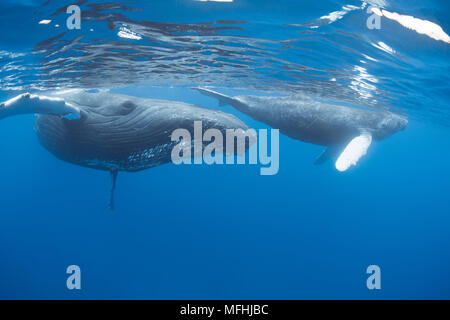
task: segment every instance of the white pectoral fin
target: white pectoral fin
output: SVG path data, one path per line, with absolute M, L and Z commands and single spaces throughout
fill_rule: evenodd
M 364 133 L 352 139 L 349 144 L 345 147 L 344 151 L 340 154 L 335 164 L 336 169 L 341 172 L 345 171 L 351 166 L 356 165 L 359 159 L 366 154 L 368 149 L 372 141 L 372 135 L 368 133 Z
M 80 119 L 80 109 L 72 104 L 65 101 L 63 98 L 42 96 L 34 94 L 25 93 L 20 95 L 5 102 L 0 105 L 0 118 L 4 118 L 10 116 L 20 114 L 51 114 L 58 115 L 70 119 Z

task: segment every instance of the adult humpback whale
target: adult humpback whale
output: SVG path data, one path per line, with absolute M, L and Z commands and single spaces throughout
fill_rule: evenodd
M 248 129 L 245 124 L 233 115 L 181 102 L 140 98 L 103 92 L 97 93 L 90 93 L 83 90 L 70 90 L 52 93 L 48 96 L 25 93 L 0 104 L 0 119 L 14 115 L 31 113 L 38 114 L 35 127 L 40 143 L 58 158 L 71 163 L 91 168 L 109 171 L 113 181 L 111 190 L 110 207 L 114 208 L 113 197 L 118 171 L 139 171 L 169 162 L 173 146 L 179 142 L 171 141 L 171 134 L 176 129 L 182 128 L 188 130 L 193 136 L 194 128 L 194 121 L 200 120 L 204 131 L 210 128 L 218 129 L 225 135 L 226 129 Z
M 372 140 L 381 140 L 400 130 L 404 130 L 408 123 L 406 118 L 391 112 L 366 110 L 322 103 L 303 96 L 279 97 L 268 97 L 246 96 L 231 97 L 205 88 L 194 88 L 203 94 L 218 99 L 221 105 L 230 105 L 257 120 L 265 123 L 272 127 L 276 128 L 289 137 L 314 144 L 328 146 L 315 163 L 320 164 L 336 154 L 340 153 L 335 164 L 336 169 L 340 171 L 346 171 L 350 166 L 355 165 L 362 156 L 366 154 Z

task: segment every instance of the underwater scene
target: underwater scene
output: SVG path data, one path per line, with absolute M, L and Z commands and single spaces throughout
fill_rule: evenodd
M 444 0 L 140 0 L 115 2 L 96 0 L 4 0 L 0 1 L 0 295 L 0 299 L 273 299 L 450 299 L 450 45 L 449 2 Z

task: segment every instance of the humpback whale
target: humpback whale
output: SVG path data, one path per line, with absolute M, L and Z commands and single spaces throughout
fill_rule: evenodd
M 250 116 L 254 119 L 275 128 L 279 128 L 280 132 L 292 138 L 306 142 L 327 147 L 323 153 L 316 159 L 315 164 L 320 164 L 339 153 L 335 165 L 338 171 L 345 171 L 357 163 L 360 158 L 365 155 L 373 140 L 381 140 L 401 130 L 405 129 L 408 123 L 406 117 L 387 111 L 369 110 L 325 103 L 314 100 L 308 97 L 298 95 L 283 97 L 272 97 L 242 96 L 232 97 L 204 88 L 193 88 L 205 95 L 218 99 L 220 105 L 230 105 L 241 112 Z
M 25 93 L 0 104 L 0 119 L 19 114 L 37 114 L 35 129 L 40 143 L 59 159 L 78 165 L 111 172 L 112 186 L 110 193 L 110 208 L 114 210 L 114 193 L 118 171 L 138 171 L 171 162 L 171 151 L 177 142 L 171 141 L 171 134 L 175 129 L 182 128 L 193 134 L 195 121 L 202 121 L 203 131 L 210 128 L 219 129 L 224 135 L 227 129 L 248 130 L 247 126 L 233 115 L 181 102 L 140 98 L 104 92 L 95 93 L 77 89 L 50 93 L 49 95 L 40 95 Z

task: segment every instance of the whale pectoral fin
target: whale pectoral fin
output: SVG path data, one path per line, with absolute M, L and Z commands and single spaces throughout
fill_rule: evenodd
M 117 180 L 118 172 L 117 170 L 111 170 L 110 173 L 111 178 L 112 182 L 110 192 L 110 196 L 109 207 L 111 211 L 115 211 L 114 196 L 116 185 Z
M 319 165 L 324 163 L 330 159 L 338 154 L 339 150 L 338 146 L 329 146 L 323 151 L 319 157 L 315 160 L 314 165 Z
M 369 147 L 372 141 L 372 137 L 370 133 L 364 133 L 352 139 L 349 144 L 345 147 L 344 151 L 340 154 L 335 164 L 337 170 L 342 172 L 347 170 L 351 166 L 356 165 L 359 159 L 366 154 Z
M 0 104 L 0 119 L 19 114 L 49 114 L 58 115 L 70 119 L 80 119 L 80 109 L 74 105 L 66 101 L 62 98 L 58 97 L 57 98 L 37 95 L 36 94 L 24 93 L 13 98 L 5 102 Z
M 232 98 L 228 96 L 224 95 L 209 89 L 198 87 L 194 88 L 192 88 L 198 91 L 202 94 L 206 96 L 212 97 L 217 99 L 219 103 L 219 106 L 231 105 L 232 101 Z
M 196 88 L 192 88 L 200 92 L 201 94 L 217 99 L 219 103 L 219 106 L 223 106 L 228 105 L 235 107 L 238 107 L 243 104 L 236 98 L 231 97 L 217 92 L 209 89 L 197 87 Z

